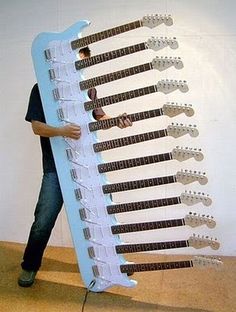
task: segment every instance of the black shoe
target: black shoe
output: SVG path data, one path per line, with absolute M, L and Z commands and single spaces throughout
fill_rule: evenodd
M 18 279 L 18 285 L 22 287 L 29 287 L 34 283 L 36 274 L 37 274 L 37 271 L 33 271 L 23 270 L 22 271 Z

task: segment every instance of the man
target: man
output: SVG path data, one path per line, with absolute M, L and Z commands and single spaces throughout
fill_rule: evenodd
M 60 127 L 54 127 L 46 124 L 37 83 L 32 89 L 29 101 L 28 110 L 25 119 L 26 121 L 31 122 L 33 131 L 35 135 L 39 135 L 41 144 L 43 160 L 43 178 L 38 200 L 35 210 L 34 216 L 35 218 L 31 228 L 27 245 L 23 256 L 22 271 L 18 279 L 19 286 L 26 287 L 31 286 L 34 282 L 36 274 L 41 265 L 43 254 L 48 242 L 52 230 L 55 224 L 58 215 L 61 210 L 63 204 L 63 200 L 54 161 L 49 138 L 51 137 L 60 136 L 67 137 L 78 140 L 81 136 L 81 130 L 79 125 L 75 124 L 70 124 Z M 118 127 L 120 128 L 124 128 L 132 125 L 126 114 L 121 114 Z M 106 119 L 111 118 L 106 115 L 102 109 L 98 108 L 93 111 L 93 115 L 96 120 Z M 88 47 L 79 50 L 80 59 L 90 57 L 90 51 Z M 96 99 L 96 89 L 88 89 L 88 95 L 92 101 Z

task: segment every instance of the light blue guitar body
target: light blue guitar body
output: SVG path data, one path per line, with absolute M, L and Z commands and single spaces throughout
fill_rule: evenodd
M 86 287 L 95 292 L 100 292 L 114 285 L 120 285 L 128 287 L 132 287 L 136 285 L 135 281 L 129 279 L 127 275 L 120 272 L 119 265 L 127 263 L 122 255 L 117 255 L 114 246 L 122 243 L 118 236 L 111 234 L 111 225 L 117 224 L 115 217 L 107 214 L 106 206 L 112 203 L 109 195 L 104 195 L 102 191 L 102 185 L 107 183 L 105 176 L 98 173 L 97 165 L 102 162 L 101 156 L 93 151 L 93 144 L 97 142 L 96 134 L 89 132 L 88 123 L 94 120 L 91 113 L 84 110 L 83 103 L 89 100 L 86 91 L 80 91 L 79 82 L 84 79 L 80 71 L 76 71 L 74 64 L 77 59 L 77 52 L 71 49 L 71 41 L 80 38 L 82 29 L 89 25 L 89 21 L 80 21 L 62 33 L 41 33 L 35 39 L 32 46 L 32 57 L 47 124 L 57 127 L 63 126 L 70 121 L 81 126 L 82 135 L 80 140 L 66 139 L 62 137 L 55 137 L 50 139 L 69 224 L 82 278 Z M 108 248 L 103 254 L 92 257 L 88 250 L 95 249 L 101 244 Z M 101 263 L 108 265 L 110 271 L 105 274 L 95 274 L 94 268 Z M 89 229 L 89 234 L 86 238 L 84 229 Z M 45 54 L 46 50 L 50 55 L 47 60 Z M 56 76 L 50 77 L 49 70 Z M 82 213 L 87 215 L 81 218 Z

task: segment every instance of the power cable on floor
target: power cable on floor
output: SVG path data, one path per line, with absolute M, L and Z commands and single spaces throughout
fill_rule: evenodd
M 90 291 L 94 286 L 96 282 L 95 280 L 92 280 L 87 289 L 85 294 L 82 306 L 82 308 L 81 312 L 84 312 L 85 305 L 87 300 L 88 295 Z

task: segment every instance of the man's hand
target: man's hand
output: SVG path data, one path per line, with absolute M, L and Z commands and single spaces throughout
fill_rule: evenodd
M 71 123 L 72 124 L 68 124 L 65 126 L 61 127 L 61 135 L 65 137 L 67 137 L 78 140 L 81 136 L 81 130 L 80 126 L 79 126 L 75 124 Z
M 124 113 L 118 116 L 119 118 L 119 122 L 117 126 L 122 129 L 127 127 L 132 126 L 132 122 L 131 121 L 128 117 L 126 113 Z
M 81 135 L 81 130 L 80 126 L 77 125 L 72 123 L 68 123 L 66 126 L 58 127 L 54 127 L 42 122 L 41 122 L 33 120 L 30 122 L 32 123 L 32 127 L 34 134 L 44 137 L 52 137 L 61 136 L 68 137 L 74 139 L 79 139 Z

